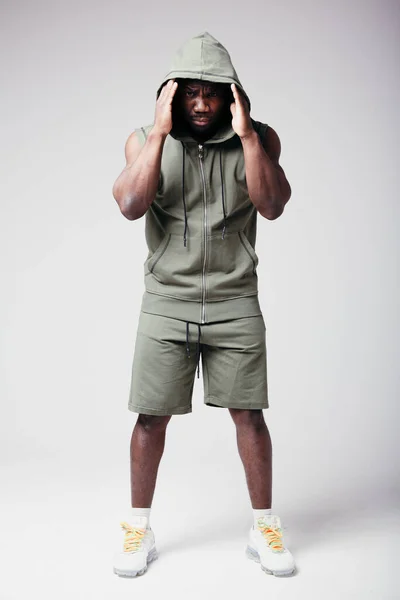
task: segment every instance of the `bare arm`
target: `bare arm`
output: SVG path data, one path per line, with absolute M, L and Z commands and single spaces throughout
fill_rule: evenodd
M 235 84 L 231 84 L 234 100 L 230 107 L 233 116 L 232 123 L 233 128 L 241 140 L 244 154 L 247 184 L 250 198 L 262 216 L 271 220 L 278 218 L 282 213 L 291 196 L 291 187 L 279 162 L 281 150 L 280 140 L 275 130 L 269 126 L 266 131 L 265 139 L 261 141 L 252 124 L 248 105 Z
M 271 220 L 278 218 L 283 212 L 285 206 L 291 196 L 291 187 L 279 162 L 281 147 L 279 137 L 273 128 L 269 126 L 262 144 L 255 131 L 242 140 L 246 166 L 246 175 L 251 199 L 262 216 Z
M 115 199 L 118 204 L 122 214 L 129 220 L 134 220 L 143 216 L 146 212 L 156 196 L 160 174 L 162 154 L 165 140 L 172 127 L 172 102 L 178 83 L 171 79 L 162 89 L 156 104 L 155 121 L 143 147 L 141 147 L 135 132 L 130 135 L 125 146 L 126 165 L 114 184 L 112 192 Z
M 269 125 L 263 143 L 263 148 L 270 159 L 276 170 L 280 189 L 283 206 L 289 201 L 292 192 L 291 187 L 287 179 L 284 171 L 282 167 L 279 163 L 281 152 L 281 143 L 278 135 L 274 129 Z
M 143 216 L 156 196 L 160 172 L 162 153 L 166 136 L 153 128 L 148 135 L 145 145 L 141 147 L 135 132 L 130 135 L 125 146 L 126 165 L 114 184 L 113 189 L 113 195 L 118 204 L 122 214 L 129 220 L 134 220 Z

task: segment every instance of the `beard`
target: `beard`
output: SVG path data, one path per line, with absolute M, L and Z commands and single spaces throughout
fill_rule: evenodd
M 218 113 L 211 118 L 210 122 L 203 125 L 197 124 L 192 120 L 193 116 L 186 113 L 178 104 L 173 102 L 172 107 L 172 120 L 174 125 L 181 130 L 183 129 L 198 135 L 203 135 L 212 136 L 219 128 L 231 123 L 232 121 L 232 115 L 229 107 L 229 103 L 226 102 Z

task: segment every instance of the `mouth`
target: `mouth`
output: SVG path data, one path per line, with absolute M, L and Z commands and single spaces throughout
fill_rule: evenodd
M 206 124 L 210 122 L 210 118 L 206 118 L 196 117 L 191 119 L 193 120 L 192 121 L 197 124 Z

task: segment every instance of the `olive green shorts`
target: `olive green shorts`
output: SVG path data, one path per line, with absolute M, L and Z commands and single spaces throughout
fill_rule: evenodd
M 252 316 L 200 325 L 182 320 L 148 313 L 140 312 L 134 352 L 128 407 L 130 411 L 153 415 L 172 415 L 192 412 L 192 398 L 195 379 L 202 369 L 204 392 L 204 403 L 209 406 L 245 409 L 268 409 L 266 336 L 265 322 L 262 315 Z

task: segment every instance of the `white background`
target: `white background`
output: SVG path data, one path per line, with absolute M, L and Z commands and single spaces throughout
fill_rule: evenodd
M 399 295 L 399 39 L 400 5 L 394 1 L 310 1 L 203 3 L 76 2 L 24 2 L 2 3 L 1 184 L 1 498 L 2 573 L 0 598 L 131 598 L 134 593 L 151 598 L 242 598 L 251 591 L 256 598 L 377 599 L 400 598 L 395 573 L 399 544 Z M 272 222 L 259 218 L 258 240 L 260 298 L 267 329 L 270 408 L 264 412 L 274 445 L 274 511 L 282 517 L 287 544 L 297 559 L 298 575 L 282 581 L 265 574 L 243 555 L 252 513 L 229 411 L 204 406 L 202 381 L 196 379 L 192 413 L 171 418 L 151 516 L 160 557 L 140 579 L 123 581 L 112 573 L 112 556 L 122 542 L 119 522 L 129 514 L 129 442 L 136 415 L 127 410 L 130 371 L 142 292 L 145 256 L 144 219 L 130 223 L 120 213 L 110 189 L 124 165 L 124 144 L 132 129 L 153 122 L 156 89 L 167 72 L 172 55 L 183 42 L 206 29 L 224 45 L 252 102 L 252 117 L 274 126 L 282 142 L 281 163 L 294 191 L 282 217 Z

